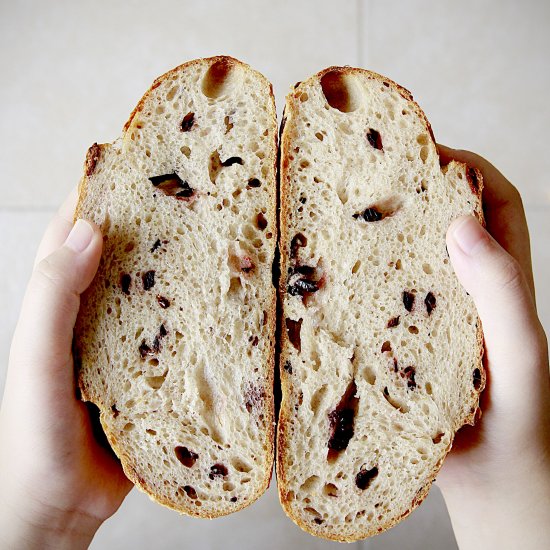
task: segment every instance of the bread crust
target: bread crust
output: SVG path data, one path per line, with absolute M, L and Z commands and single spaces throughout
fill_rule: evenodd
M 280 502 L 285 512 L 292 521 L 302 529 L 313 535 L 340 542 L 352 542 L 372 536 L 389 529 L 406 517 L 420 505 L 427 495 L 445 457 L 451 449 L 455 434 L 459 427 L 466 424 L 474 425 L 480 419 L 479 397 L 486 384 L 486 375 L 483 365 L 484 345 L 481 321 L 477 318 L 477 366 L 481 375 L 481 381 L 469 411 L 456 429 L 445 453 L 438 462 L 424 485 L 411 502 L 410 508 L 399 517 L 391 519 L 381 527 L 356 532 L 347 536 L 304 521 L 294 513 L 288 497 L 289 488 L 281 451 L 287 446 L 287 429 L 289 422 L 286 403 L 290 394 L 289 376 L 284 370 L 284 366 L 289 357 L 288 350 L 291 345 L 283 323 L 285 317 L 284 300 L 286 293 L 286 280 L 284 276 L 289 265 L 286 243 L 290 241 L 286 222 L 290 207 L 289 201 L 290 177 L 289 171 L 291 144 L 295 136 L 292 120 L 297 113 L 295 106 L 294 99 L 313 83 L 319 82 L 326 73 L 335 72 L 345 75 L 359 74 L 377 81 L 399 93 L 408 102 L 410 107 L 423 123 L 435 147 L 436 141 L 430 124 L 426 116 L 409 91 L 388 78 L 377 73 L 360 68 L 331 66 L 296 84 L 288 95 L 280 130 L 280 155 L 279 170 L 280 202 L 279 223 L 280 277 L 278 291 L 280 301 L 282 305 L 282 314 L 280 318 L 280 350 L 279 368 L 281 381 L 282 397 L 277 429 L 276 472 Z M 472 170 L 477 178 L 477 185 L 469 184 L 476 204 L 475 215 L 482 225 L 485 226 L 482 205 L 483 177 L 478 169 L 469 167 L 464 163 L 456 163 L 466 168 L 467 175 Z
M 78 368 L 79 362 L 78 342 L 74 341 L 75 364 L 77 368 L 77 384 L 83 401 L 91 401 L 99 407 L 101 425 L 114 452 L 119 458 L 124 472 L 128 479 L 134 483 L 137 488 L 148 495 L 151 500 L 180 513 L 201 518 L 211 519 L 236 512 L 248 506 L 260 497 L 269 486 L 273 468 L 274 452 L 274 443 L 275 409 L 273 395 L 275 360 L 276 294 L 273 292 L 271 302 L 267 309 L 267 330 L 270 347 L 265 366 L 267 372 L 266 383 L 263 389 L 265 394 L 263 414 L 266 420 L 266 447 L 269 451 L 265 458 L 266 465 L 262 480 L 257 489 L 246 501 L 242 500 L 229 505 L 222 503 L 218 510 L 209 512 L 203 508 L 187 505 L 178 506 L 154 491 L 138 473 L 138 469 L 105 421 L 105 417 L 109 414 L 107 405 L 83 383 L 81 372 Z M 174 75 L 196 65 L 210 66 L 215 63 L 220 62 L 237 65 L 246 72 L 253 73 L 256 78 L 268 86 L 269 94 L 265 99 L 273 105 L 270 127 L 276 129 L 277 125 L 274 94 L 272 85 L 263 75 L 246 64 L 232 57 L 223 55 L 213 57 L 196 59 L 178 66 L 157 78 L 137 104 L 123 128 L 122 142 L 131 131 L 134 118 L 143 108 L 152 91 Z M 94 143 L 88 150 L 84 164 L 84 173 L 78 185 L 78 200 L 74 215 L 74 221 L 85 216 L 85 203 L 93 182 L 93 177 L 98 165 L 103 161 L 106 151 L 114 144 L 100 144 Z M 270 189 L 276 189 L 276 175 L 278 143 L 278 132 L 273 131 L 274 137 L 268 160 L 273 166 L 273 177 L 266 183 Z M 273 228 L 273 239 L 277 240 L 277 193 L 273 192 L 267 214 Z

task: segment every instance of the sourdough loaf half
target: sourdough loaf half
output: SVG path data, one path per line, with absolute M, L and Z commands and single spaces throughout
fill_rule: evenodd
M 94 145 L 88 151 L 76 214 L 100 224 L 104 237 L 104 250 L 96 277 L 83 297 L 75 332 L 75 353 L 82 398 L 98 405 L 102 426 L 128 477 L 157 502 L 190 515 L 212 518 L 239 510 L 258 498 L 269 485 L 273 459 L 273 394 L 275 295 L 271 272 L 276 240 L 276 182 L 277 126 L 272 86 L 262 75 L 229 56 L 191 61 L 158 78 L 141 100 L 125 125 L 122 137 L 112 144 Z
M 361 69 L 331 67 L 298 84 L 287 99 L 281 139 L 280 288 L 283 303 L 281 365 L 282 400 L 278 426 L 277 469 L 280 499 L 287 514 L 307 532 L 331 539 L 350 542 L 381 532 L 405 517 L 423 500 L 452 444 L 455 433 L 465 423 L 474 423 L 485 376 L 482 364 L 483 345 L 481 327 L 472 301 L 456 279 L 446 251 L 445 233 L 452 220 L 462 214 L 473 214 L 482 220 L 480 172 L 456 161 L 441 167 L 430 125 L 408 91 L 384 77 Z

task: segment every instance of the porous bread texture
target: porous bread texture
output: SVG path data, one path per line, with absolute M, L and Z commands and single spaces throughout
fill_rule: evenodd
M 485 378 L 481 360 L 483 349 L 481 326 L 473 303 L 456 278 L 446 250 L 445 233 L 452 220 L 462 214 L 473 214 L 481 220 L 481 173 L 455 161 L 442 168 L 428 122 L 409 92 L 382 76 L 360 69 L 331 67 L 300 84 L 288 95 L 281 139 L 280 288 L 282 303 L 280 368 L 282 393 L 277 445 L 277 477 L 281 502 L 287 514 L 302 528 L 315 535 L 341 541 L 355 541 L 383 531 L 407 516 L 425 497 L 451 445 L 456 431 L 465 423 L 473 424 Z
M 94 145 L 88 152 L 75 219 L 81 216 L 100 224 L 105 240 L 98 273 L 83 296 L 75 331 L 75 352 L 82 398 L 98 405 L 102 426 L 128 477 L 155 501 L 186 514 L 211 518 L 239 510 L 258 498 L 269 485 L 273 459 L 273 394 L 275 295 L 271 272 L 276 240 L 276 180 L 277 125 L 271 83 L 247 65 L 226 56 L 188 62 L 157 79 L 131 115 L 121 138 L 112 144 Z

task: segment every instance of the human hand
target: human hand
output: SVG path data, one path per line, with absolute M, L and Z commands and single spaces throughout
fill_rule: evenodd
M 488 384 L 481 398 L 482 417 L 475 427 L 466 426 L 458 432 L 451 452 L 445 461 L 436 482 L 441 489 L 447 504 L 459 546 L 464 550 L 468 548 L 512 548 L 533 549 L 550 548 L 550 383 L 547 340 L 537 314 L 527 225 L 520 195 L 515 187 L 486 160 L 473 153 L 439 146 L 442 163 L 447 163 L 453 158 L 481 170 L 484 180 L 483 202 L 487 228 L 486 232 L 473 217 L 465 216 L 453 221 L 447 233 L 447 245 L 452 264 L 461 283 L 474 300 L 483 326 L 486 353 L 484 358 Z
M 100 524 L 116 511 L 132 487 L 114 454 L 94 438 L 94 426 L 86 405 L 76 397 L 71 343 L 82 292 L 89 286 L 98 267 L 102 248 L 102 237 L 98 227 L 80 220 L 73 226 L 72 220 L 77 194 L 73 191 L 51 222 L 39 247 L 34 270 L 28 285 L 12 343 L 5 389 L 0 415 L 0 547 L 5 548 L 87 548 Z

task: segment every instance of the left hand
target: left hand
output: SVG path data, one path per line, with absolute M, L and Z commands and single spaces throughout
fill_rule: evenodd
M 94 437 L 94 426 L 87 406 L 77 398 L 71 347 L 74 327 L 80 304 L 80 294 L 90 285 L 98 266 L 102 249 L 102 236 L 98 227 L 83 220 L 72 223 L 77 194 L 74 190 L 50 223 L 38 250 L 35 267 L 28 285 L 12 343 L 5 389 L 0 415 L 0 547 L 5 548 L 87 548 L 100 524 L 116 511 L 132 487 L 112 451 Z

